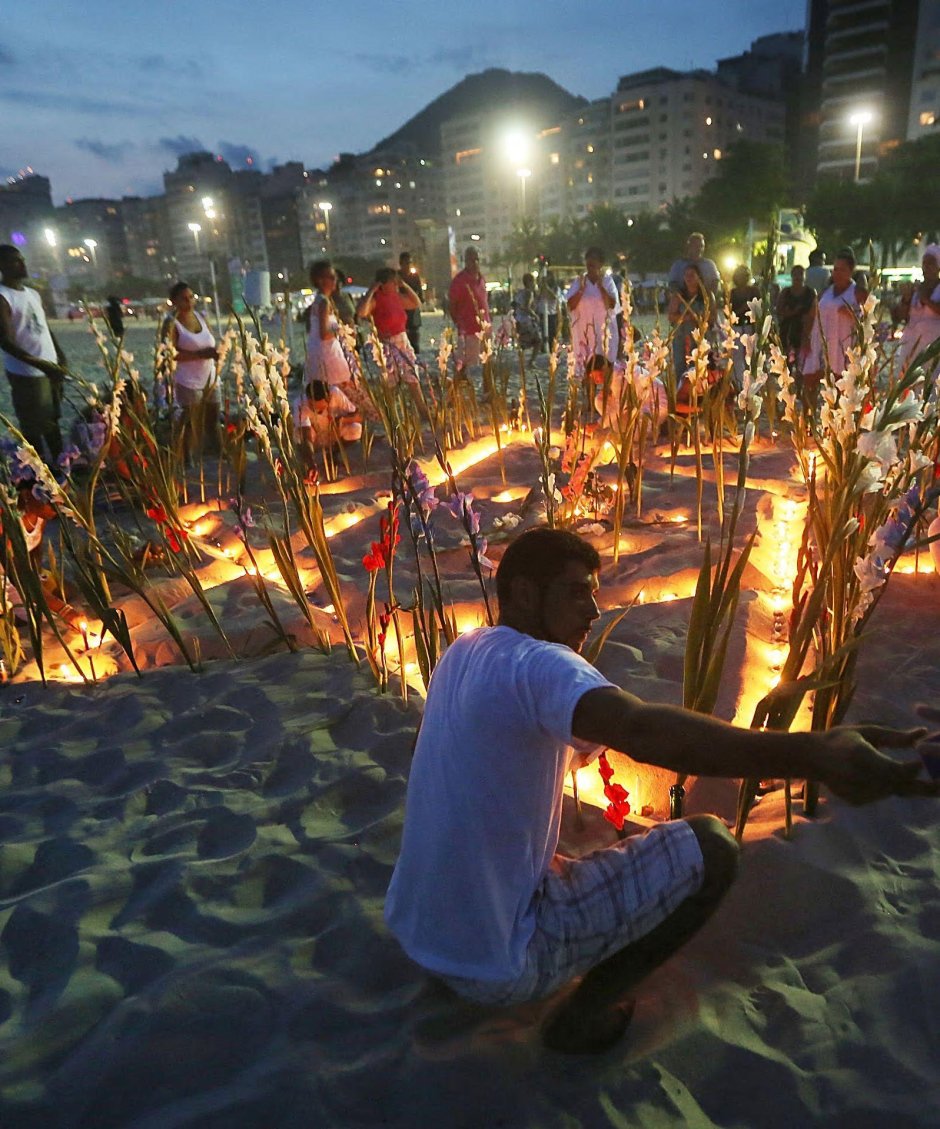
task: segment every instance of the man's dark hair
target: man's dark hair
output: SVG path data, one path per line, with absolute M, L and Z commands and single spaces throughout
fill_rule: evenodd
M 606 262 L 606 258 L 604 250 L 600 246 L 592 245 L 587 248 L 584 254 L 584 259 L 586 260 L 590 258 L 596 259 L 602 263 Z
M 399 256 L 399 263 L 406 259 L 411 259 L 411 255 L 410 251 L 402 251 Z
M 330 259 L 321 259 L 312 262 L 309 268 L 309 277 L 311 281 L 315 283 L 318 278 L 322 277 L 328 270 L 333 269 L 333 265 Z
M 851 248 L 845 247 L 838 251 L 835 257 L 836 261 L 842 260 L 849 263 L 852 268 L 854 269 L 856 265 L 856 259 L 854 253 Z
M 180 280 L 175 283 L 170 289 L 168 295 L 171 302 L 175 301 L 178 296 L 184 291 L 192 288 L 188 282 Z
M 18 248 L 12 244 L 0 244 L 0 258 L 5 258 L 11 254 L 18 254 L 20 253 Z
M 512 583 L 518 577 L 525 577 L 543 588 L 562 572 L 569 561 L 576 561 L 583 564 L 591 571 L 599 570 L 601 562 L 599 554 L 593 546 L 572 532 L 540 527 L 527 530 L 510 543 L 502 557 L 496 573 L 497 596 L 501 605 L 510 599 Z
M 808 257 L 810 265 L 821 265 L 824 258 L 824 254 L 822 250 L 818 249 L 815 249 L 810 252 Z
M 376 284 L 382 285 L 397 278 L 397 272 L 394 268 L 388 267 L 378 268 L 375 277 Z

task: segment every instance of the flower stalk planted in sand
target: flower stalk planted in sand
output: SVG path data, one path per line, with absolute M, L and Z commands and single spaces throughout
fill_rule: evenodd
M 784 358 L 771 346 L 772 366 L 779 378 L 784 420 L 789 426 L 808 494 L 807 518 L 793 591 L 789 650 L 778 685 L 758 705 L 752 725 L 769 728 L 789 728 L 805 693 L 814 690 L 810 727 L 823 730 L 842 723 L 854 694 L 858 651 L 866 627 L 885 590 L 899 558 L 936 491 L 927 488 L 933 469 L 932 451 L 938 424 L 937 406 L 921 367 L 911 366 L 901 378 L 884 386 L 878 377 L 883 361 L 874 340 L 874 300 L 868 300 L 859 325 L 858 342 L 848 350 L 844 372 L 825 371 L 821 386 L 821 408 L 818 421 L 803 412 Z M 744 780 L 739 798 L 737 832 L 741 836 L 758 784 L 753 780 Z M 804 809 L 812 814 L 819 791 L 814 781 L 805 785 Z M 813 669 L 804 676 L 804 666 L 813 652 Z M 940 342 L 927 358 L 940 354 Z

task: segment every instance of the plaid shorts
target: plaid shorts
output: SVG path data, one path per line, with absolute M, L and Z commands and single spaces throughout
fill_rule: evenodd
M 439 975 L 458 995 L 488 1005 L 508 1005 L 545 998 L 599 963 L 652 931 L 703 885 L 704 864 L 697 838 L 687 822 L 677 821 L 664 824 L 579 859 L 556 857 L 535 895 L 536 924 L 520 977 L 510 981 L 489 981 Z

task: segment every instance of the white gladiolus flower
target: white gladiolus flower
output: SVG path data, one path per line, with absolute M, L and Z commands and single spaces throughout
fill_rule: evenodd
M 756 325 L 761 314 L 762 310 L 762 299 L 759 297 L 755 297 L 748 302 L 747 309 L 747 318 L 750 324 Z
M 898 459 L 897 443 L 892 433 L 887 431 L 874 431 L 872 432 L 864 432 L 858 437 L 857 448 L 860 454 L 869 459 L 878 461 L 884 474 L 897 463 Z

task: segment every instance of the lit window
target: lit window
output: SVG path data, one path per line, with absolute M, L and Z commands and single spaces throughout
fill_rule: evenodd
M 722 152 L 720 148 L 716 148 L 713 152 L 713 156 L 716 161 L 722 159 Z
M 936 114 L 932 111 L 925 111 L 920 113 L 919 121 L 921 126 L 932 126 L 936 124 Z
M 586 151 L 590 154 L 594 153 L 594 146 L 589 144 L 586 149 Z
M 705 119 L 705 123 L 708 127 L 712 125 L 712 117 L 708 115 Z
M 558 165 L 560 161 L 560 154 L 557 152 L 552 152 L 549 157 L 550 164 L 554 165 Z

